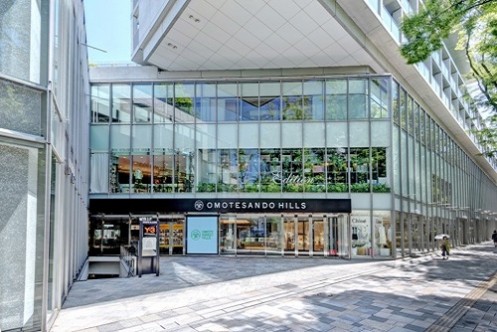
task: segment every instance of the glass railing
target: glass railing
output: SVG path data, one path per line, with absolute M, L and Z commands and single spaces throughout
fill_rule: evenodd
M 379 0 L 368 0 L 367 3 L 374 12 L 378 14 L 379 2 Z
M 401 4 L 405 12 L 410 15 L 414 13 L 414 10 L 411 5 L 409 1 L 410 0 L 402 0 Z

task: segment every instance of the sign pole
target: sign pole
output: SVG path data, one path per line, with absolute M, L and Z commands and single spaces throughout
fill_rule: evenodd
M 143 231 L 143 222 L 142 218 L 139 218 L 139 232 L 138 251 L 138 275 L 141 279 L 142 275 L 142 251 Z
M 160 224 L 159 213 L 157 213 L 156 232 L 156 276 L 159 276 L 160 272 Z

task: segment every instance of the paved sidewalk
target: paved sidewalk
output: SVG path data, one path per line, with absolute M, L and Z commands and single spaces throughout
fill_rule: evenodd
M 161 273 L 158 278 L 154 274 L 131 278 L 101 279 L 75 282 L 51 332 L 160 331 L 497 331 L 497 312 L 496 295 L 497 252 L 490 243 L 453 250 L 449 260 L 442 260 L 437 252 L 422 257 L 391 261 L 349 261 L 319 258 L 205 257 L 162 257 L 161 262 Z

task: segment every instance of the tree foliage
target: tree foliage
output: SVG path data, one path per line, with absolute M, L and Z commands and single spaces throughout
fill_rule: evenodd
M 425 6 L 420 8 L 417 14 L 405 18 L 402 23 L 402 30 L 408 41 L 401 48 L 401 53 L 409 64 L 421 62 L 427 59 L 433 52 L 442 48 L 444 40 L 452 34 L 459 33 L 459 39 L 458 48 L 464 51 L 471 68 L 470 78 L 476 82 L 481 93 L 479 97 L 474 100 L 477 108 L 487 110 L 491 115 L 486 118 L 487 129 L 472 132 L 488 147 L 485 154 L 492 157 L 497 155 L 497 0 L 425 0 Z

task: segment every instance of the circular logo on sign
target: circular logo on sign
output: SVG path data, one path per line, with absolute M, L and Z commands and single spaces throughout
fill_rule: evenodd
M 201 232 L 198 230 L 193 230 L 191 233 L 191 239 L 194 240 L 199 240 L 201 237 Z
M 203 210 L 204 206 L 204 205 L 203 201 L 199 200 L 197 200 L 194 204 L 194 208 L 198 211 L 199 211 Z

